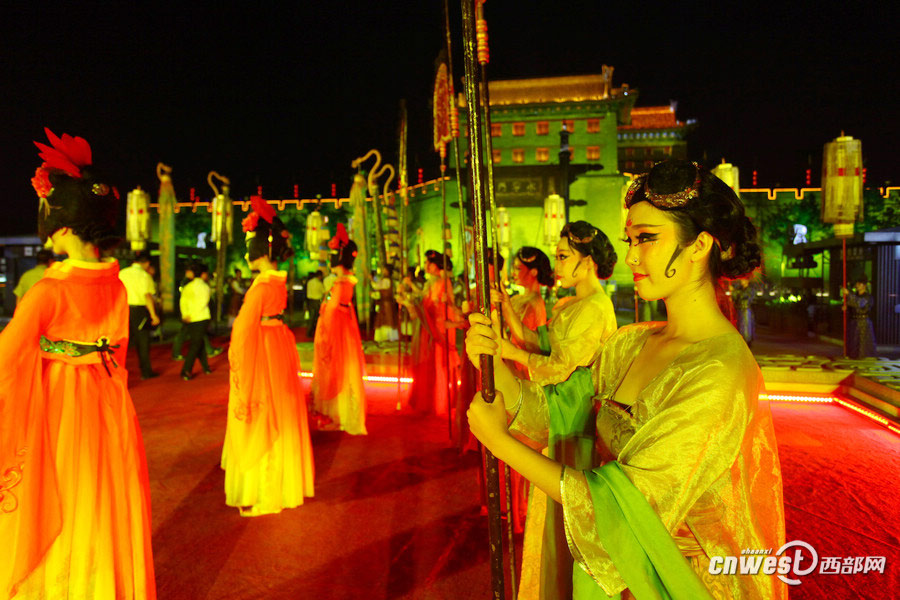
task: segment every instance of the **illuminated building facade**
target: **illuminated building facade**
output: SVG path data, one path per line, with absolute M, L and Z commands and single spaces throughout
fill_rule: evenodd
M 632 109 L 630 123 L 619 125 L 617 135 L 618 147 L 618 168 L 620 172 L 637 173 L 647 172 L 657 162 L 673 158 L 680 159 L 687 159 L 687 143 L 685 137 L 696 125 L 695 120 L 679 121 L 676 116 L 676 103 L 666 106 L 636 107 Z

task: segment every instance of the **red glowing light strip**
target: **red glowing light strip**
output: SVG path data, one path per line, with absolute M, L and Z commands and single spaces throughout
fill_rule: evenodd
M 837 397 L 834 401 L 842 406 L 859 413 L 885 426 L 889 426 L 889 420 L 873 412 L 867 410 L 852 403 L 843 400 Z
M 798 395 L 764 394 L 760 394 L 759 398 L 763 400 L 808 403 L 836 403 L 843 407 L 853 411 L 885 427 L 896 434 L 900 435 L 900 429 L 892 425 L 890 420 L 876 413 L 861 407 L 854 403 L 838 397 L 806 396 Z
M 831 397 L 811 396 L 792 395 L 772 394 L 762 394 L 758 397 L 763 400 L 793 402 L 818 403 L 831 403 L 835 401 L 835 398 Z
M 397 384 L 399 379 L 395 376 L 388 376 L 366 375 L 362 378 L 366 381 L 382 383 L 390 383 Z M 313 373 L 311 372 L 299 371 L 298 373 L 301 378 L 313 379 Z M 400 383 L 409 384 L 413 383 L 413 379 L 408 377 L 400 377 L 399 380 Z

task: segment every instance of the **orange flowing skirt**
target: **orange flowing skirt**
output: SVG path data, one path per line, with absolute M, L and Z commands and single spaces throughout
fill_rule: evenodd
M 40 359 L 43 419 L 30 421 L 23 426 L 37 429 L 38 442 L 29 450 L 42 452 L 40 461 L 46 469 L 55 470 L 59 502 L 58 533 L 17 531 L 17 536 L 42 535 L 53 540 L 42 560 L 19 584 L 16 598 L 152 599 L 156 597 L 152 556 L 149 481 L 142 440 L 131 398 L 127 391 L 125 377 L 115 372 L 111 377 L 99 363 L 85 364 L 63 357 L 45 355 Z M 24 488 L 18 500 L 22 509 L 29 503 L 40 503 L 44 495 L 40 489 Z M 0 560 L 0 582 L 9 581 L 12 560 Z M 3 539 L 2 544 L 15 555 L 16 540 Z M 0 519 L 15 519 L 18 511 L 13 511 Z
M 336 427 L 350 434 L 367 434 L 365 422 L 366 405 L 365 392 L 363 381 L 365 362 L 356 315 L 352 308 L 343 306 L 334 307 L 326 304 L 317 327 L 314 344 L 314 369 L 312 386 L 315 409 L 330 418 Z

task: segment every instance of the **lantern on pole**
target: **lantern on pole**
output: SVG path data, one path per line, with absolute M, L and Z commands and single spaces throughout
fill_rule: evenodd
M 861 141 L 844 135 L 842 131 L 842 135 L 824 146 L 822 185 L 822 199 L 821 216 L 824 223 L 833 223 L 835 236 L 842 239 L 842 289 L 847 289 L 847 238 L 853 236 L 853 224 L 856 219 L 862 217 L 863 207 L 863 177 Z M 847 356 L 847 295 L 843 293 L 843 355 Z
M 863 215 L 863 178 L 861 140 L 843 135 L 824 145 L 822 184 L 822 201 L 821 214 L 823 222 L 835 224 L 835 237 L 853 236 L 852 223 Z
M 144 191 L 138 186 L 136 189 L 128 193 L 127 202 L 126 238 L 130 243 L 133 251 L 145 250 L 150 233 L 149 210 L 150 197 L 148 193 Z
M 738 167 L 727 162 L 723 158 L 721 163 L 712 169 L 712 173 L 720 179 L 733 190 L 738 197 L 740 197 L 739 182 L 739 171 Z
M 544 210 L 544 245 L 554 247 L 559 239 L 560 233 L 562 229 L 566 224 L 566 213 L 565 201 L 559 194 L 552 194 L 545 199 Z
M 308 215 L 306 225 L 304 245 L 306 249 L 312 257 L 320 251 L 321 240 L 320 231 L 324 225 L 322 214 L 317 210 L 315 210 Z

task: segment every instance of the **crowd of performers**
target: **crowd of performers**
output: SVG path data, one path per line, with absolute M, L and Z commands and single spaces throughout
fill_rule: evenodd
M 745 278 L 761 264 L 756 232 L 734 192 L 706 170 L 687 161 L 667 161 L 635 180 L 627 195 L 626 262 L 644 301 L 664 300 L 669 320 L 617 327 L 614 307 L 603 285 L 618 259 L 606 234 L 586 221 L 574 221 L 561 230 L 554 265 L 541 250 L 523 245 L 513 256 L 511 272 L 519 293 L 511 296 L 504 284 L 492 287 L 492 319 L 473 309 L 467 289 L 454 287 L 452 258 L 434 249 L 425 254 L 424 272 L 413 268 L 396 287 L 381 285 L 376 329 L 381 340 L 411 337 L 411 409 L 452 419 L 460 449 L 475 448 L 475 438 L 514 470 L 516 490 L 530 482 L 519 598 L 686 597 L 783 598 L 786 587 L 774 576 L 710 576 L 710 557 L 739 556 L 744 548 L 779 548 L 785 537 L 779 460 L 768 406 L 757 403 L 761 374 L 743 338 L 719 308 L 720 280 Z M 47 133 L 51 145 L 38 144 L 43 162 L 32 181 L 39 197 L 39 233 L 65 261 L 52 264 L 24 297 L 0 340 L 0 534 L 9 558 L 0 562 L 0 596 L 20 598 L 155 598 L 148 470 L 124 366 L 130 321 L 160 318 L 140 295 L 129 299 L 115 261 L 103 257 L 116 243 L 117 192 L 93 165 L 86 140 Z M 260 273 L 248 287 L 239 283 L 243 299 L 234 317 L 229 351 L 230 385 L 221 465 L 225 473 L 225 501 L 246 516 L 269 514 L 300 505 L 315 492 L 310 416 L 319 427 L 365 435 L 364 358 L 354 303 L 356 246 L 341 225 L 331 244 L 333 281 L 318 299 L 313 382 L 309 407 L 300 386 L 295 336 L 283 321 L 287 302 L 286 273 L 278 265 L 293 255 L 289 234 L 271 206 L 259 200 L 243 223 L 249 268 Z M 476 371 L 484 354 L 493 360 L 498 401 L 487 405 L 476 390 Z M 548 308 L 548 290 L 556 285 L 571 292 Z M 201 338 L 189 331 L 192 358 L 205 355 Z M 402 331 L 395 312 L 398 304 L 408 313 L 410 328 Z M 516 493 L 523 514 L 526 494 Z

